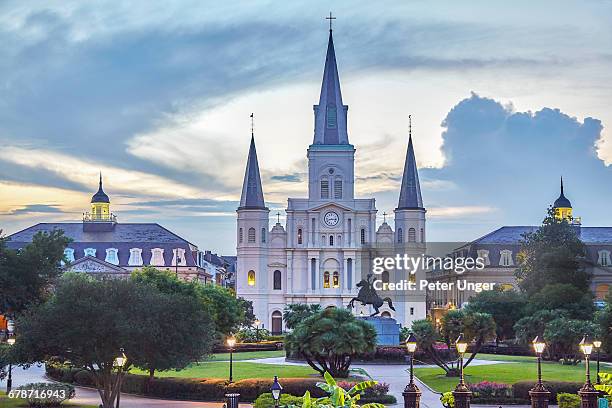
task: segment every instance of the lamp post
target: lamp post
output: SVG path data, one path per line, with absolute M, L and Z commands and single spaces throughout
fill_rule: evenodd
M 421 393 L 418 387 L 414 382 L 413 366 L 414 354 L 417 347 L 417 343 L 416 338 L 412 332 L 406 341 L 406 347 L 408 352 L 410 356 L 410 380 L 403 393 L 402 394 L 404 398 L 404 408 L 419 408 L 420 404 L 420 399 Z
M 600 380 L 599 376 L 600 372 L 600 350 L 602 343 L 600 340 L 593 340 L 593 345 L 597 352 L 596 357 L 596 362 L 597 360 L 596 367 L 596 384 L 600 385 Z
M 542 382 L 541 361 L 542 354 L 545 348 L 545 344 L 541 338 L 537 335 L 532 342 L 532 345 L 536 354 L 537 358 L 538 376 L 538 380 L 536 384 L 529 392 L 531 399 L 531 404 L 532 408 L 547 408 L 549 403 L 550 396 L 550 392 L 545 388 Z
M 6 390 L 7 394 L 9 394 L 12 388 L 12 362 L 9 363 L 9 368 L 7 382 Z M 12 332 L 9 331 L 9 336 L 7 340 L 7 343 L 11 346 L 15 344 L 16 339 L 12 336 Z
M 258 319 L 257 318 L 254 322 L 256 331 L 256 342 L 259 342 L 259 326 L 261 323 L 262 322 Z
M 590 371 L 589 358 L 592 352 L 593 344 L 590 339 L 586 334 L 579 345 L 581 350 L 585 356 L 586 376 L 586 381 L 582 388 L 578 392 L 581 398 L 581 408 L 596 408 L 597 406 L 598 391 L 594 387 L 591 382 L 590 377 Z
M 117 393 L 116 408 L 119 408 L 120 404 L 121 389 L 122 383 L 122 374 L 123 368 L 127 362 L 127 358 L 124 353 L 124 349 L 123 348 L 119 349 L 121 354 L 117 357 L 116 357 L 114 361 L 114 365 L 117 369 L 117 385 L 118 389 Z
M 463 357 L 468 345 L 464 338 L 463 332 L 461 333 L 455 342 L 455 346 L 459 355 L 460 380 L 454 391 L 452 392 L 455 400 L 455 408 L 469 408 L 470 406 L 471 392 L 466 385 L 464 381 L 463 362 Z
M 235 337 L 231 336 L 227 338 L 227 344 L 229 348 L 230 357 L 229 376 L 229 383 L 233 383 L 233 349 L 235 345 L 236 341 Z
M 270 389 L 272 396 L 274 400 L 274 404 L 275 408 L 279 408 L 280 399 L 282 391 L 282 387 L 278 380 L 278 376 L 274 376 L 274 380 L 272 385 Z

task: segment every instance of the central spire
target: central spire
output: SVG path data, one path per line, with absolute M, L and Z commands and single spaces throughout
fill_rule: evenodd
M 415 155 L 413 146 L 411 130 L 411 115 L 409 115 L 409 140 L 404 169 L 398 206 L 397 210 L 406 209 L 423 209 L 423 205 L 417 167 Z
M 239 209 L 266 209 L 264 199 L 256 150 L 253 131 L 252 130 L 251 140 L 244 180 Z
M 315 131 L 313 144 L 335 145 L 348 144 L 347 123 L 347 114 L 348 106 L 343 105 L 333 40 L 333 33 L 330 25 L 329 37 L 319 104 L 314 106 L 315 116 Z

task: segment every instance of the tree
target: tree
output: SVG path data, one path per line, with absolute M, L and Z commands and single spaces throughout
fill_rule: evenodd
M 65 362 L 88 371 L 98 391 L 104 408 L 112 408 L 117 395 L 119 378 L 133 365 L 159 369 L 184 368 L 190 361 L 195 361 L 210 351 L 211 345 L 212 321 L 200 303 L 187 295 L 163 293 L 153 286 L 130 280 L 116 279 L 96 280 L 85 275 L 69 273 L 60 279 L 53 294 L 48 301 L 33 308 L 17 319 L 17 341 L 11 352 L 20 363 L 25 364 L 53 359 Z M 123 371 L 118 375 L 114 374 L 113 364 L 122 347 L 128 359 Z
M 601 338 L 603 350 L 608 353 L 612 353 L 612 288 L 607 296 L 606 303 L 605 307 L 601 310 L 597 311 L 595 315 L 594 321 L 598 327 L 598 336 Z
M 19 250 L 12 250 L 7 248 L 5 238 L 0 238 L 0 314 L 13 313 L 19 313 L 30 305 L 40 302 L 48 297 L 50 285 L 62 272 L 60 263 L 64 258 L 64 250 L 70 241 L 60 229 L 49 233 L 39 232 L 33 236 L 32 242 Z
M 537 336 L 543 336 L 547 323 L 559 317 L 566 317 L 566 311 L 544 310 L 540 310 L 530 316 L 526 316 L 520 319 L 514 326 L 517 340 L 522 344 L 530 346 L 533 339 Z M 550 350 L 546 350 L 547 354 Z
M 464 363 L 464 367 L 467 367 L 480 350 L 483 344 L 488 340 L 492 339 L 495 335 L 496 329 L 496 325 L 491 315 L 486 313 L 472 312 L 465 314 L 464 323 L 465 336 L 469 339 L 475 340 L 471 347 L 471 354 L 467 361 Z
M 179 279 L 173 272 L 165 270 L 159 270 L 150 266 L 146 266 L 141 269 L 133 272 L 131 278 L 133 281 L 154 286 L 163 293 L 170 293 L 180 294 L 198 299 L 204 306 L 214 322 L 217 340 L 219 340 L 224 336 L 236 332 L 245 321 L 247 314 L 245 308 L 247 305 L 246 301 L 237 299 L 235 295 L 228 289 L 218 286 L 210 284 L 205 285 L 196 281 L 188 282 Z
M 580 361 L 581 357 L 578 345 L 581 339 L 585 333 L 592 333 L 596 332 L 597 328 L 594 323 L 586 321 L 569 319 L 564 317 L 559 317 L 548 323 L 544 331 L 544 338 L 548 345 L 549 350 L 549 355 L 556 360 L 560 360 L 566 364 L 576 364 Z
M 465 314 L 462 310 L 458 309 L 450 310 L 442 317 L 440 331 L 443 338 L 449 349 L 454 349 L 454 343 L 461 333 L 464 332 L 464 326 Z
M 591 292 L 582 290 L 571 284 L 563 283 L 552 283 L 546 285 L 538 292 L 531 296 L 527 305 L 527 310 L 529 314 L 542 310 L 557 310 L 564 311 L 567 316 L 574 319 L 589 320 L 592 318 L 594 311 L 593 296 Z
M 283 319 L 287 328 L 290 329 L 294 329 L 299 323 L 303 321 L 307 318 L 321 311 L 321 306 L 318 304 L 312 304 L 296 303 L 286 305 L 283 312 Z
M 586 255 L 584 245 L 577 234 L 575 228 L 565 219 L 559 219 L 555 216 L 554 209 L 549 208 L 548 213 L 543 222 L 542 226 L 532 233 L 526 234 L 521 242 L 521 250 L 518 257 L 519 265 L 515 274 L 521 288 L 530 296 L 538 292 L 550 283 L 561 283 L 571 284 L 584 292 L 588 290 L 590 277 L 580 264 L 580 260 Z
M 373 352 L 376 345 L 376 332 L 371 324 L 356 318 L 351 312 L 342 308 L 329 308 L 307 318 L 295 327 L 293 331 L 286 337 L 286 346 L 290 352 L 301 354 L 312 368 L 322 375 L 327 371 L 334 377 L 347 378 L 352 358 L 357 355 Z
M 446 372 L 447 376 L 456 375 L 457 370 L 441 358 L 435 346 L 439 338 L 438 334 L 433 324 L 430 320 L 423 319 L 414 321 L 412 325 L 412 330 L 417 340 L 417 347 L 422 350 L 430 357 L 432 361 Z
M 487 313 L 491 315 L 496 325 L 496 335 L 498 340 L 504 340 L 513 338 L 515 334 L 514 330 L 514 326 L 525 314 L 526 297 L 521 293 L 514 290 L 505 290 L 498 285 L 494 290 L 487 291 L 483 291 L 470 298 L 469 304 L 466 309 L 469 312 L 476 312 Z

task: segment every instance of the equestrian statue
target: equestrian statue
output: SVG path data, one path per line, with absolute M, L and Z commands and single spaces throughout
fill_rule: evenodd
M 369 316 L 372 317 L 378 315 L 380 312 L 379 308 L 386 302 L 391 310 L 395 311 L 392 301 L 389 297 L 381 298 L 377 293 L 373 286 L 373 274 L 368 274 L 367 279 L 363 279 L 355 285 L 360 288 L 357 297 L 352 298 L 346 307 L 350 309 L 354 308 L 354 302 L 359 301 L 363 306 L 372 305 L 375 310 L 376 311 Z

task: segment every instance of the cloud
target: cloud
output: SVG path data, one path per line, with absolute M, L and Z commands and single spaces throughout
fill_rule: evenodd
M 293 174 L 277 175 L 271 176 L 270 179 L 274 181 L 278 181 L 289 182 L 293 183 L 302 181 L 302 174 L 298 173 L 291 173 Z
M 19 215 L 30 214 L 51 213 L 62 213 L 63 211 L 57 205 L 35 204 L 31 204 L 29 205 L 9 211 L 9 215 Z
M 456 207 L 438 207 L 428 208 L 427 216 L 434 218 L 455 218 L 468 216 L 481 215 L 489 213 L 496 211 L 496 209 L 491 207 L 481 206 L 460 206 Z

